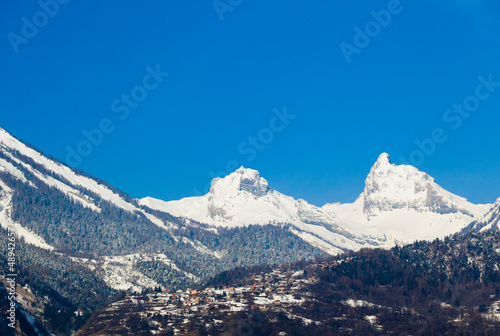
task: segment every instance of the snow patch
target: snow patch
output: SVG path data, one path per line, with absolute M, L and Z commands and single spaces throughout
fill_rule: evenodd
M 18 236 L 23 238 L 26 243 L 45 249 L 50 250 L 54 249 L 51 245 L 47 244 L 44 239 L 33 232 L 25 228 L 18 223 L 13 221 L 11 217 L 12 209 L 12 190 L 4 183 L 0 179 L 0 186 L 3 190 L 0 190 L 0 225 L 6 229 L 10 227 L 15 231 Z

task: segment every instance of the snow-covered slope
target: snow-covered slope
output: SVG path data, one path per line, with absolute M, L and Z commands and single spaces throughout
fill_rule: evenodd
M 56 188 L 74 202 L 97 212 L 101 211 L 98 203 L 91 195 L 96 195 L 101 199 L 130 212 L 141 212 L 152 222 L 158 226 L 166 228 L 163 221 L 146 212 L 105 185 L 96 180 L 83 175 L 60 163 L 50 159 L 20 141 L 4 130 L 0 128 L 0 172 L 11 176 L 15 179 L 36 188 L 27 175 L 31 174 L 49 187 Z M 18 224 L 11 221 L 8 211 L 12 194 L 10 188 L 0 180 L 0 188 L 2 188 L 0 215 L 3 216 L 2 226 L 6 226 L 6 222 L 16 226 L 20 235 L 25 237 L 26 241 L 43 248 L 51 248 L 42 238 L 24 229 Z
M 479 218 L 487 211 L 490 205 L 476 205 L 469 202 L 464 198 L 453 194 L 445 190 L 436 183 L 432 177 L 412 166 L 390 164 L 389 154 L 383 153 L 379 157 L 367 177 L 364 190 L 354 203 L 348 204 L 327 204 L 322 209 L 336 214 L 347 228 L 355 232 L 362 232 L 374 234 L 383 233 L 394 243 L 406 243 L 416 240 L 426 240 L 440 238 L 460 231 L 471 222 Z
M 132 213 L 141 213 L 157 226 L 169 231 L 173 224 L 146 211 L 142 206 L 209 225 L 209 229 L 239 227 L 255 224 L 262 225 L 271 224 L 281 226 L 313 245 L 333 254 L 346 250 L 356 250 L 363 247 L 378 246 L 389 247 L 397 243 L 405 243 L 420 239 L 433 239 L 461 231 L 471 223 L 481 219 L 491 205 L 475 205 L 445 190 L 435 183 L 433 178 L 411 166 L 390 164 L 389 155 L 382 153 L 368 175 L 363 192 L 353 204 L 328 204 L 321 208 L 285 195 L 271 188 L 266 180 L 256 170 L 240 168 L 226 177 L 213 179 L 209 194 L 199 197 L 191 197 L 176 201 L 167 202 L 148 197 L 136 202 L 102 181 L 81 174 L 27 146 L 0 128 L 0 174 L 6 174 L 32 188 L 37 188 L 33 181 L 40 181 L 50 187 L 58 190 L 75 203 L 99 213 L 104 201 Z M 10 221 L 10 200 L 13 192 L 1 179 L 0 213 L 3 227 Z M 17 224 L 19 231 L 27 241 L 44 248 L 53 248 L 39 236 Z M 484 217 L 481 228 L 492 221 Z M 491 219 L 499 211 L 491 210 Z
M 202 197 L 196 197 L 186 198 L 178 201 L 166 202 L 148 197 L 141 200 L 140 203 L 154 209 L 165 211 L 177 216 L 185 216 L 200 222 L 214 225 L 227 227 L 242 226 L 251 224 L 286 223 L 299 223 L 306 222 L 333 225 L 337 224 L 338 220 L 334 214 L 326 213 L 302 200 L 297 201 L 270 188 L 267 182 L 256 170 L 242 168 L 224 178 L 217 178 L 212 181 L 210 192 Z
M 64 186 L 54 181 L 55 179 L 40 172 L 31 165 L 18 158 L 14 154 L 15 151 L 31 159 L 37 164 L 71 182 L 71 184 L 85 188 L 101 196 L 105 200 L 110 202 L 126 210 L 135 211 L 136 207 L 128 202 L 105 186 L 92 179 L 76 173 L 68 167 L 49 159 L 40 153 L 24 144 L 12 136 L 7 132 L 0 128 L 0 149 L 3 154 L 26 168 L 49 185 L 53 186 L 68 194 L 74 193 L 70 196 L 84 205 L 89 203 L 83 200 L 77 195 L 81 194 L 75 189 L 70 189 L 68 185 Z M 13 165 L 5 165 L 5 159 L 0 162 L 3 167 L 0 169 L 9 171 L 15 175 L 23 174 L 17 169 L 12 171 Z
M 98 260 L 85 258 L 73 257 L 71 259 L 90 269 L 104 274 L 103 279 L 111 288 L 124 291 L 133 292 L 140 292 L 147 288 L 157 288 L 159 284 L 139 271 L 136 266 L 138 261 L 149 261 L 154 260 L 162 263 L 180 274 L 191 281 L 197 282 L 201 280 L 194 275 L 179 269 L 175 263 L 164 254 L 145 254 L 137 253 L 135 254 L 116 256 L 106 256 L 102 257 Z
M 184 217 L 216 227 L 235 227 L 256 224 L 268 224 L 291 225 L 291 231 L 312 244 L 330 253 L 337 253 L 344 249 L 354 250 L 367 246 L 377 246 L 384 243 L 385 237 L 381 234 L 371 236 L 360 233 L 358 234 L 345 229 L 338 217 L 334 213 L 323 210 L 302 200 L 296 200 L 291 197 L 284 195 L 271 188 L 268 183 L 257 171 L 241 167 L 231 174 L 223 178 L 217 178 L 212 181 L 210 192 L 204 196 L 187 198 L 177 201 L 167 202 L 148 197 L 140 200 L 140 204 L 144 205 L 150 208 L 170 213 L 175 216 Z
M 485 231 L 490 229 L 497 230 L 499 229 L 500 215 L 500 197 L 491 207 L 487 212 L 476 221 L 472 222 L 466 230 L 467 231 Z
M 43 238 L 39 236 L 27 229 L 22 226 L 18 223 L 12 220 L 11 216 L 12 204 L 12 197 L 13 193 L 11 189 L 4 183 L 0 179 L 0 226 L 6 229 L 13 230 L 18 237 L 21 237 L 28 243 L 44 249 L 53 250 L 53 247 L 45 242 Z

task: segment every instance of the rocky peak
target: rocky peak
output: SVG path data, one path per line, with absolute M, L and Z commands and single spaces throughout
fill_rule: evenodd
M 268 182 L 262 177 L 258 171 L 251 169 L 241 167 L 231 174 L 223 178 L 217 178 L 212 181 L 210 193 L 213 194 L 222 194 L 225 196 L 237 194 L 239 191 L 247 192 L 257 197 L 265 196 L 270 189 Z
M 389 211 L 403 208 L 410 209 L 414 209 L 418 211 L 431 211 L 441 213 L 445 213 L 456 212 L 457 210 L 452 201 L 448 199 L 448 194 L 437 185 L 432 177 L 412 166 L 391 164 L 389 155 L 386 153 L 382 153 L 373 166 L 365 182 L 365 188 L 362 195 L 364 201 L 363 210 L 369 217 L 383 211 Z

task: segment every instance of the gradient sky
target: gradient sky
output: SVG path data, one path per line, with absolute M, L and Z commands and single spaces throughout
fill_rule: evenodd
M 42 14 L 38 2 L 2 1 L 0 7 L 0 127 L 65 162 L 69 150 L 86 149 L 76 167 L 104 179 L 136 198 L 150 196 L 170 200 L 203 193 L 213 176 L 224 176 L 234 164 L 259 170 L 276 190 L 318 205 L 336 201 L 351 202 L 362 192 L 366 175 L 380 153 L 388 151 L 394 163 L 410 162 L 434 177 L 441 186 L 476 203 L 494 202 L 500 195 L 500 131 L 500 86 L 480 87 L 481 81 L 500 81 L 500 4 L 497 0 L 459 1 L 414 0 L 388 1 L 250 1 L 246 0 L 168 1 L 67 1 L 55 8 L 52 0 L 42 1 L 51 15 Z M 80 143 L 87 141 L 83 133 L 101 127 L 108 131 L 89 149 Z M 283 123 L 274 117 L 285 110 L 296 117 Z M 470 111 L 455 112 L 453 104 L 468 104 Z M 158 68 L 162 74 L 157 82 L 147 75 Z M 122 100 L 133 93 L 140 101 Z M 373 23 L 377 12 L 384 25 Z M 369 29 L 368 41 L 358 34 Z M 416 145 L 419 141 L 427 146 L 425 152 Z M 351 52 L 348 63 L 342 48 Z

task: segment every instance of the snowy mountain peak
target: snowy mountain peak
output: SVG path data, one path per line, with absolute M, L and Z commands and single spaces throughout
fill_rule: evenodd
M 262 177 L 258 171 L 241 167 L 231 174 L 223 178 L 215 178 L 211 184 L 210 194 L 216 196 L 220 196 L 225 198 L 230 195 L 235 195 L 242 192 L 247 192 L 256 197 L 261 197 L 267 194 L 270 189 L 268 182 Z
M 250 168 L 246 168 L 242 166 L 234 172 L 242 175 L 253 176 L 260 176 L 260 173 L 256 170 Z
M 385 153 L 380 154 L 374 166 L 379 167 L 390 165 L 390 158 L 389 154 Z
M 405 178 L 403 179 L 419 180 L 434 181 L 434 179 L 427 174 L 410 165 L 397 165 L 390 162 L 390 155 L 386 153 L 381 153 L 377 160 L 372 167 L 368 176 L 366 180 L 379 179 L 391 179 L 397 176 Z
M 395 243 L 410 242 L 416 239 L 432 239 L 445 236 L 459 231 L 486 212 L 490 205 L 476 205 L 469 202 L 464 198 L 450 193 L 435 183 L 434 178 L 412 166 L 391 164 L 388 154 L 382 153 L 372 167 L 365 181 L 365 188 L 355 202 L 350 204 L 327 204 L 322 208 L 328 211 L 334 212 L 347 228 L 355 232 L 379 232 L 384 234 Z
M 264 225 L 268 224 L 283 225 L 295 235 L 329 253 L 336 254 L 345 249 L 358 249 L 364 246 L 378 246 L 385 243 L 385 237 L 381 235 L 367 236 L 349 231 L 342 227 L 340 221 L 336 215 L 308 203 L 304 200 L 296 200 L 273 189 L 269 186 L 268 181 L 263 178 L 258 171 L 242 167 L 222 178 L 215 178 L 212 182 L 210 192 L 203 196 L 186 198 L 176 201 L 164 201 L 148 197 L 140 200 L 140 204 L 144 205 L 150 208 L 170 213 L 175 216 L 181 216 L 215 227 L 238 227 L 257 224 Z
M 406 165 L 396 165 L 390 163 L 388 154 L 384 153 L 379 156 L 377 161 L 372 168 L 365 182 L 365 188 L 361 196 L 364 202 L 363 207 L 363 211 L 368 217 L 373 216 L 385 211 L 392 211 L 398 209 L 413 209 L 420 212 L 425 211 L 430 211 L 438 213 L 454 213 L 461 212 L 465 214 L 471 214 L 470 204 L 466 199 L 452 194 L 448 192 L 435 183 L 432 177 L 412 166 Z
M 403 165 L 399 166 L 390 163 L 389 154 L 383 153 L 379 157 L 371 169 L 369 174 L 365 182 L 365 187 L 361 196 L 364 202 L 363 209 L 368 216 L 376 214 L 377 212 L 401 208 L 416 207 L 425 202 L 428 192 L 432 187 L 433 179 L 428 175 L 419 171 L 416 167 Z

